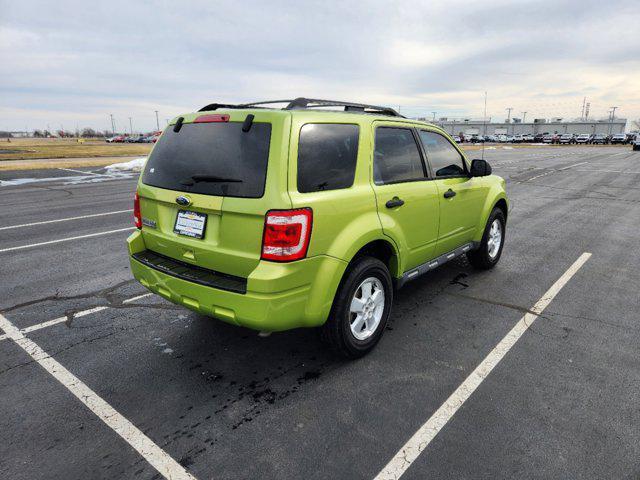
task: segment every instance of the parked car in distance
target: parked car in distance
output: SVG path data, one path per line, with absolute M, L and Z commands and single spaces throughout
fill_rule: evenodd
M 635 151 L 640 151 L 640 133 L 639 133 L 635 135 L 635 138 L 632 143 L 632 150 Z
M 586 134 L 580 134 L 575 137 L 575 143 L 578 144 L 585 144 L 589 143 L 591 136 L 592 135 Z
M 462 140 L 460 136 L 456 135 L 452 137 L 455 142 L 455 143 L 459 144 L 462 143 Z
M 525 142 L 534 142 L 534 136 L 531 134 L 524 134 L 522 138 L 522 141 Z
M 566 133 L 562 135 L 561 135 L 558 142 L 560 144 L 572 144 L 576 143 L 575 135 Z
M 497 136 L 495 135 L 487 135 L 485 138 L 486 142 L 492 142 L 494 143 L 498 141 Z
M 605 135 L 599 134 L 597 134 L 592 137 L 591 142 L 593 144 L 601 144 L 603 145 L 608 143 L 607 137 Z
M 546 133 L 539 133 L 534 135 L 534 140 L 532 140 L 536 143 L 543 143 L 544 136 L 548 134 Z
M 153 149 L 140 176 L 134 200 L 135 232 L 127 239 L 132 275 L 146 288 L 179 305 L 226 322 L 268 333 L 302 327 L 320 327 L 321 337 L 339 353 L 352 359 L 370 351 L 382 336 L 391 313 L 395 289 L 455 257 L 466 255 L 472 266 L 488 270 L 498 264 L 504 243 L 508 208 L 504 179 L 494 175 L 486 160 L 470 160 L 442 129 L 426 122 L 407 119 L 388 107 L 297 98 L 281 109 L 266 102 L 223 108 L 215 103 L 172 120 Z M 328 103 L 339 112 L 312 108 Z
M 513 137 L 513 142 L 516 143 L 522 143 L 523 141 L 523 135 L 519 134 L 515 134 Z
M 626 144 L 627 142 L 627 135 L 623 133 L 619 134 L 615 134 L 611 136 L 610 143 L 613 144 Z
M 556 143 L 555 140 L 555 135 L 553 134 L 545 134 L 542 139 L 542 143 L 551 144 Z

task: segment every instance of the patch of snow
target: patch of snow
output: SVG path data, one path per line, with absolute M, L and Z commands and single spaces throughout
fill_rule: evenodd
M 143 168 L 148 157 L 140 157 L 127 162 L 118 163 L 109 165 L 105 167 L 107 173 L 114 173 L 118 172 L 127 171 L 140 172 Z
M 513 149 L 513 147 L 507 146 L 503 146 L 502 149 L 506 149 L 508 150 Z

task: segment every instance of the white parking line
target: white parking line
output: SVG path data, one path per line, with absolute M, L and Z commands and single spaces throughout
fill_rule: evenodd
M 4 230 L 11 229 L 20 228 L 39 225 L 62 222 L 74 220 L 90 218 L 111 215 L 132 212 L 132 209 L 126 209 L 128 210 L 123 210 L 107 212 L 86 215 L 45 221 L 35 222 L 23 224 L 0 227 L 0 230 Z
M 58 169 L 61 170 L 79 173 L 81 173 L 85 175 L 89 175 L 102 176 L 110 177 L 111 175 L 106 174 L 102 174 L 88 171 L 84 171 L 66 168 L 59 167 Z
M 133 302 L 146 297 L 153 295 L 152 293 L 145 293 L 147 294 L 143 294 L 127 299 L 123 300 L 122 304 L 123 303 L 128 303 Z
M 102 232 L 98 232 L 90 234 L 60 239 L 43 242 L 38 243 L 0 249 L 0 253 L 25 249 L 46 245 L 47 245 L 80 239 L 88 238 L 120 232 L 127 231 L 136 229 L 134 227 L 129 227 Z
M 553 300 L 560 291 L 592 255 L 584 252 L 538 301 L 531 310 L 535 313 L 526 313 L 507 334 L 444 403 L 417 431 L 388 463 L 375 478 L 375 480 L 387 480 L 400 478 L 471 395 L 534 322 L 537 318 Z
M 585 161 L 586 162 L 575 163 L 577 164 L 569 165 L 569 166 L 558 169 L 558 171 L 562 171 L 567 170 L 574 167 L 582 165 L 589 163 Z
M 631 174 L 640 174 L 640 171 L 633 171 L 619 170 L 597 169 L 578 169 L 575 171 L 591 172 L 610 173 Z
M 0 328 L 5 331 L 6 335 L 25 351 L 34 360 L 65 387 L 92 412 L 119 435 L 165 478 L 173 480 L 196 480 L 184 468 L 134 425 L 94 392 L 85 384 L 34 342 L 27 337 L 0 313 Z
M 22 333 L 29 333 L 35 331 L 67 321 L 68 317 L 64 316 L 38 324 L 27 327 L 21 330 Z M 104 310 L 110 307 L 106 306 L 99 306 L 93 308 L 75 313 L 70 319 L 80 318 L 84 316 Z
M 20 330 L 23 334 L 35 331 L 65 322 L 68 318 L 67 316 L 63 316 L 54 319 L 30 326 Z M 99 306 L 77 312 L 71 317 L 71 320 L 83 317 L 90 314 L 99 312 L 111 308 L 108 306 Z M 140 295 L 127 299 L 123 300 L 122 304 L 127 304 L 152 295 L 152 293 L 148 293 Z M 7 339 L 7 335 L 0 335 L 0 341 Z

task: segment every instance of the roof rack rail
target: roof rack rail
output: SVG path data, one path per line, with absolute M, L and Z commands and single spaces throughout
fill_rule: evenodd
M 260 108 L 267 108 L 262 105 L 279 104 L 287 103 L 283 110 L 289 110 L 306 109 L 326 107 L 344 107 L 344 112 L 357 112 L 384 115 L 404 118 L 402 115 L 392 108 L 374 105 L 349 102 L 306 98 L 300 97 L 295 99 L 265 101 L 242 104 L 224 104 L 212 103 L 200 109 L 199 111 L 210 111 L 219 108 L 224 108 L 239 109 L 251 107 Z

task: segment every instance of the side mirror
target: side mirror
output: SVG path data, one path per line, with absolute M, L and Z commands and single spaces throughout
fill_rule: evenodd
M 480 159 L 474 159 L 471 164 L 470 173 L 471 177 L 478 177 L 487 176 L 492 174 L 492 169 L 488 162 L 484 160 Z

